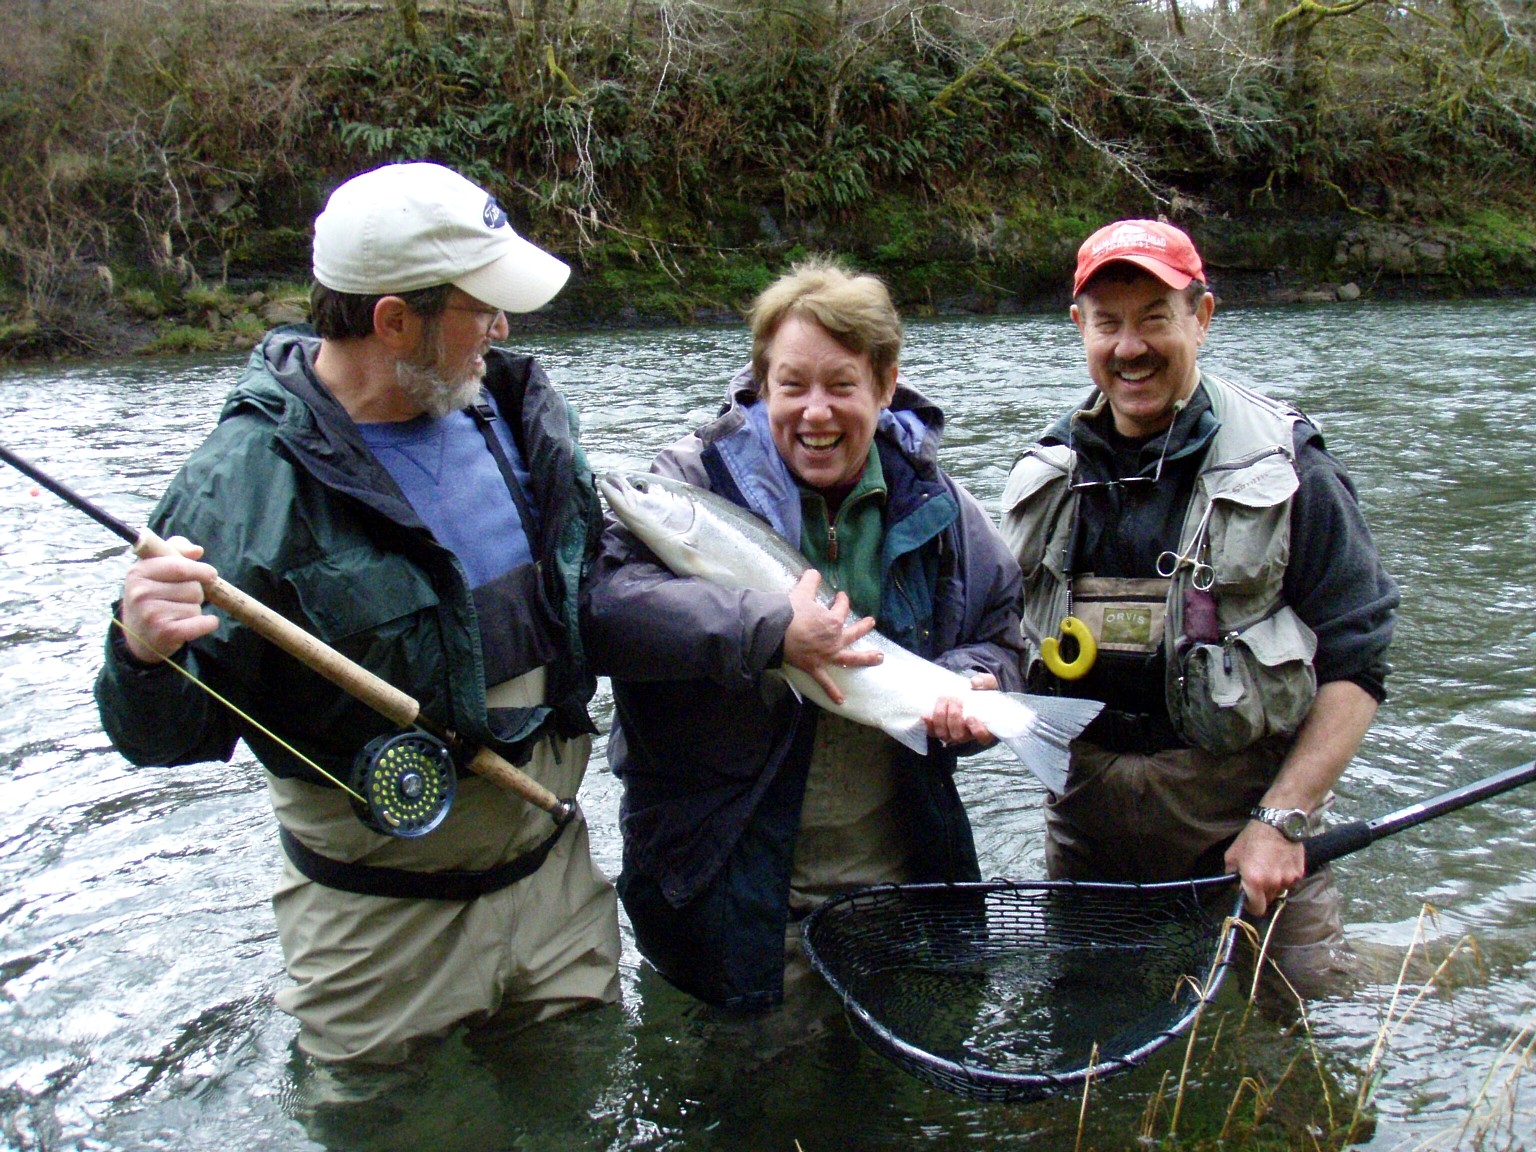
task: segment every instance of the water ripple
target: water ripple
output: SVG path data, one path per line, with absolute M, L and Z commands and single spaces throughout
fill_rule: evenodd
M 314 1075 L 291 1052 L 293 1026 L 270 999 L 285 980 L 267 901 L 279 864 L 259 769 L 243 751 L 232 764 L 133 771 L 101 736 L 91 695 L 110 607 L 128 560 L 122 543 L 13 472 L 0 468 L 0 892 L 0 1131 L 38 1146 L 96 1148 L 616 1148 L 875 1147 L 1072 1149 L 1078 1140 L 1076 1105 L 978 1106 L 916 1085 L 837 1031 L 776 1056 L 748 1059 L 722 1041 L 722 1023 L 664 986 L 638 959 L 625 924 L 624 1009 L 565 1021 L 483 1056 L 451 1044 L 359 1110 L 313 1110 Z M 1529 462 L 1536 417 L 1536 301 L 1256 309 L 1218 315 L 1205 355 L 1214 368 L 1295 401 L 1322 422 L 1329 445 L 1347 464 L 1385 560 L 1404 590 L 1389 699 L 1339 792 L 1339 817 L 1374 816 L 1530 759 L 1536 709 L 1536 474 Z M 1449 990 L 1426 997 L 1392 1036 L 1372 1102 L 1373 1148 L 1418 1143 L 1459 1125 L 1508 1045 L 1535 1019 L 1536 863 L 1529 850 L 1529 796 L 1516 793 L 1441 818 L 1338 863 L 1351 935 L 1395 958 L 1412 944 L 1424 903 L 1436 907 L 1430 949 L 1475 939 L 1480 963 L 1457 963 Z M 0 379 L 5 442 L 132 525 L 145 521 L 174 470 L 206 433 L 243 357 L 27 368 Z M 946 467 L 992 506 L 1019 447 L 1088 391 L 1076 330 L 1065 315 L 911 322 L 902 371 L 947 412 Z M 659 449 L 717 412 L 729 377 L 751 352 L 745 331 L 735 327 L 537 337 L 530 346 L 580 411 L 588 454 L 597 469 L 646 467 Z M 1002 753 L 974 757 L 959 773 L 987 876 L 1033 877 L 1042 873 L 1039 786 Z M 1325 1082 L 1339 1107 L 1352 1100 L 1394 993 L 1388 979 L 1314 1009 Z M 1253 1030 L 1204 1066 L 1190 1108 L 1222 1118 L 1246 1068 L 1275 1073 L 1311 1056 L 1298 1038 Z M 1098 1086 L 1087 1140 L 1098 1147 L 1130 1146 L 1163 1073 L 1178 1076 L 1177 1052 L 1135 1075 Z M 581 796 L 601 868 L 619 870 L 619 785 L 602 762 L 602 739 Z M 1517 1141 L 1536 1144 L 1536 1124 L 1522 1113 L 1513 1120 Z M 605 684 L 594 709 L 605 728 L 613 705 Z

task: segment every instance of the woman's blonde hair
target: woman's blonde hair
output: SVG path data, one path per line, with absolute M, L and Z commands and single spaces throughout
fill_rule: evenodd
M 818 256 L 792 265 L 791 270 L 768 286 L 755 300 L 748 315 L 753 340 L 752 361 L 754 380 L 760 392 L 765 388 L 768 368 L 767 350 L 782 323 L 792 315 L 812 318 L 849 352 L 868 355 L 877 385 L 897 362 L 903 336 L 900 318 L 884 283 L 873 275 L 851 272 L 829 257 Z

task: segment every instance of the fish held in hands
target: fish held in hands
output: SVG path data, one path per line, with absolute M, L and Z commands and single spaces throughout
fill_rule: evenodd
M 830 712 L 879 729 L 920 755 L 929 752 L 927 718 L 941 698 L 959 698 L 967 716 L 977 718 L 1055 794 L 1065 791 L 1069 744 L 1103 707 L 1099 701 L 976 690 L 968 678 L 920 657 L 873 630 L 850 647 L 882 652 L 880 664 L 855 667 L 828 665 L 824 668 L 845 698 L 835 704 L 811 674 L 790 665 L 777 670 L 799 694 Z M 677 576 L 702 578 L 731 589 L 789 594 L 810 566 L 805 557 L 756 517 L 710 491 L 655 474 L 610 471 L 597 482 L 613 514 Z M 817 597 L 828 606 L 834 597 L 823 588 Z

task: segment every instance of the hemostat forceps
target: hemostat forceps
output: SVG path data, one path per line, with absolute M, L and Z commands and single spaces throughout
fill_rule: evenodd
M 1212 566 L 1198 558 L 1205 542 L 1206 531 L 1214 507 L 1213 503 L 1208 505 L 1186 552 L 1180 553 L 1169 550 L 1163 551 L 1157 558 L 1155 567 L 1158 575 L 1164 578 L 1171 578 L 1186 567 L 1191 571 L 1190 584 L 1198 591 L 1208 591 L 1214 586 L 1216 573 Z

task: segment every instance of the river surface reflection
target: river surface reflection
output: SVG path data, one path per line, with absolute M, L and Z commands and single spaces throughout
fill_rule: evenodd
M 100 734 L 90 693 L 111 600 L 128 560 L 120 542 L 14 472 L 0 469 L 0 1044 L 0 1143 L 22 1149 L 678 1149 L 1077 1148 L 1078 1100 L 1011 1106 L 970 1103 L 915 1084 L 838 1030 L 791 1046 L 702 1010 L 642 968 L 626 929 L 623 1008 L 558 1023 L 501 1047 L 451 1041 L 407 1071 L 349 1081 L 318 1075 L 292 1054 L 293 1025 L 271 1002 L 284 980 L 268 899 L 279 858 L 259 770 L 242 747 L 233 763 L 131 771 Z M 1536 479 L 1529 464 L 1536 421 L 1536 300 L 1247 309 L 1217 316 L 1205 361 L 1304 407 L 1351 470 L 1380 548 L 1404 592 L 1389 700 L 1340 790 L 1340 814 L 1369 817 L 1531 759 L 1536 713 Z M 1536 1138 L 1533 1113 L 1505 1097 L 1536 1025 L 1536 861 L 1526 816 L 1536 792 L 1512 792 L 1372 847 L 1338 864 L 1350 936 L 1382 964 L 1379 980 L 1313 1008 L 1305 1031 L 1244 1017 L 1233 995 L 1205 1028 L 1179 1118 L 1179 1133 L 1213 1139 L 1231 1115 L 1298 1146 L 1310 1127 L 1338 1127 L 1368 1094 L 1359 1141 L 1373 1148 L 1530 1145 Z M 31 368 L 0 376 L 1 440 L 133 524 L 143 523 L 177 464 L 210 428 L 240 357 Z M 990 507 L 1023 440 L 1087 391 L 1075 330 L 1063 316 L 913 322 L 903 370 L 949 414 L 944 463 Z M 745 331 L 727 327 L 526 339 L 583 414 L 584 440 L 595 468 L 644 467 L 658 448 L 715 413 L 729 372 L 749 354 Z M 977 757 L 963 776 L 986 875 L 1041 876 L 1039 789 L 1005 754 Z M 1183 1045 L 1173 1045 L 1144 1070 L 1095 1086 L 1080 1146 L 1119 1147 L 1166 1135 Z M 618 871 L 617 790 L 599 749 L 582 795 L 601 866 Z M 1398 963 L 1422 931 L 1434 962 L 1456 949 L 1437 990 L 1412 1003 L 1423 964 L 1394 1000 Z M 612 708 L 605 685 L 597 704 L 604 727 Z

